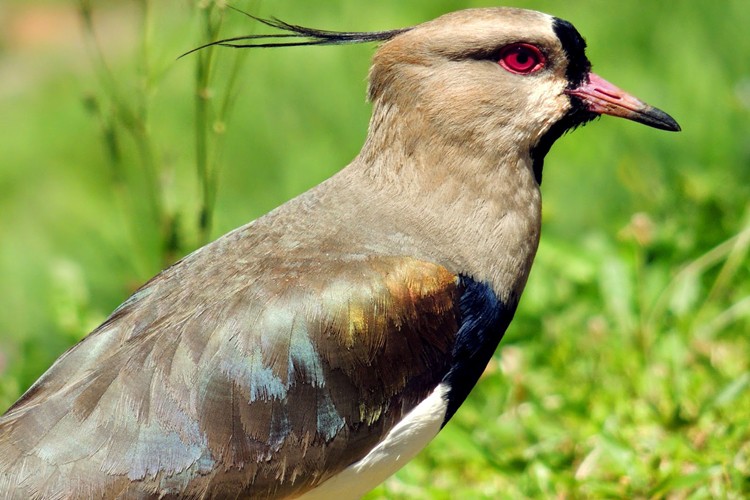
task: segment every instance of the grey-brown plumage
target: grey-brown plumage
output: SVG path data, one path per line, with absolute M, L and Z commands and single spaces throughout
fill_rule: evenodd
M 525 284 L 539 239 L 541 164 L 550 146 L 563 132 L 603 113 L 633 119 L 656 127 L 677 130 L 676 122 L 591 74 L 582 39 L 570 24 L 537 12 L 499 8 L 460 11 L 412 28 L 374 34 L 335 34 L 285 25 L 292 35 L 316 36 L 329 43 L 387 40 L 374 56 L 369 91 L 373 114 L 367 139 L 356 159 L 335 176 L 261 218 L 200 249 L 151 280 L 78 345 L 69 350 L 0 419 L 0 490 L 7 498 L 255 498 L 330 495 L 356 497 L 386 477 L 413 456 L 453 414 L 476 381 L 510 321 Z

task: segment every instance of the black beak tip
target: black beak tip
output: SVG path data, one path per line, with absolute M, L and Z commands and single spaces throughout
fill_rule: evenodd
M 677 132 L 681 131 L 681 127 L 674 118 L 660 109 L 651 107 L 644 114 L 644 124 L 651 126 L 655 128 L 667 131 Z

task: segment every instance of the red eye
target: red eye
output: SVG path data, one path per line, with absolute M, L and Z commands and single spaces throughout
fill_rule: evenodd
M 524 43 L 516 43 L 507 46 L 501 49 L 498 62 L 503 68 L 512 73 L 524 75 L 535 72 L 543 68 L 546 61 L 545 57 L 539 49 L 532 45 Z

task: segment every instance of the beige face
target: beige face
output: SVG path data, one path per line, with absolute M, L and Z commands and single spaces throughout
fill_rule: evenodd
M 403 112 L 420 113 L 428 125 L 447 140 L 455 140 L 491 151 L 501 144 L 506 148 L 528 151 L 551 126 L 571 109 L 570 99 L 564 92 L 569 83 L 565 73 L 569 62 L 553 27 L 553 18 L 545 14 L 514 9 L 475 9 L 453 13 L 418 26 L 386 43 L 376 54 L 371 75 L 370 97 L 373 101 L 396 106 Z M 541 68 L 528 74 L 519 74 L 509 71 L 498 62 L 503 48 L 520 42 L 538 48 L 544 60 Z

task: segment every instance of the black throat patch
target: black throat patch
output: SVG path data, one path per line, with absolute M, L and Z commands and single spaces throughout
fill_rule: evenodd
M 586 82 L 591 69 L 591 64 L 585 55 L 586 42 L 573 25 L 565 20 L 554 18 L 553 23 L 553 29 L 559 40 L 568 61 L 568 65 L 566 70 L 567 88 L 572 89 L 577 87 Z M 570 96 L 571 109 L 541 137 L 537 145 L 531 150 L 531 156 L 534 174 L 537 182 L 541 185 L 544 159 L 555 141 L 568 131 L 572 130 L 596 118 L 598 115 L 587 110 L 583 103 L 577 98 Z

